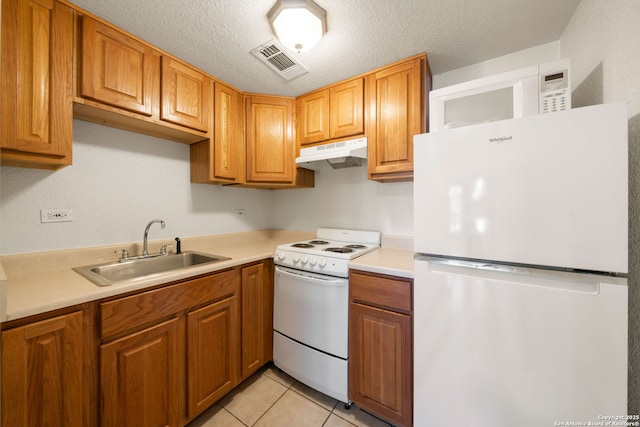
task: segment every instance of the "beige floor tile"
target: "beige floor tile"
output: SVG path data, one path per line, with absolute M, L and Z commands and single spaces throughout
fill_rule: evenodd
M 341 418 L 334 414 L 331 414 L 329 418 L 323 426 L 324 427 L 354 427 L 354 425 L 347 421 L 342 418 Z
M 292 390 L 288 390 L 266 413 L 255 425 L 255 427 L 321 427 L 331 412 L 323 408 L 306 398 Z
M 291 388 L 302 395 L 313 401 L 319 405 L 330 411 L 338 404 L 338 400 L 323 394 L 317 391 L 298 381 L 296 381 Z
M 337 405 L 333 412 L 335 414 L 353 424 L 360 427 L 388 427 L 389 424 L 359 409 L 356 405 L 352 405 L 350 409 L 346 410 L 343 405 Z
M 293 385 L 296 380 L 275 366 L 271 364 L 264 370 L 263 374 L 279 382 L 287 387 Z
M 215 404 L 201 415 L 188 424 L 188 427 L 245 427 L 245 425 L 238 420 L 221 406 L 219 404 Z
M 287 387 L 264 375 L 255 375 L 247 380 L 239 386 L 229 395 L 220 401 L 221 405 L 232 414 L 246 424 L 251 426 L 285 393 Z

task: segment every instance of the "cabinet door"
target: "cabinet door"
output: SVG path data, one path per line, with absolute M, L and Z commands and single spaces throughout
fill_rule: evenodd
M 179 397 L 182 390 L 181 381 L 185 361 L 179 359 L 179 319 L 173 319 L 137 333 L 129 335 L 101 347 L 101 387 L 103 407 L 101 409 L 102 427 L 134 426 L 139 427 L 178 426 L 180 422 Z
M 112 28 L 85 16 L 82 21 L 81 80 L 81 96 L 89 98 L 110 105 L 148 116 L 153 115 L 153 102 L 158 100 L 160 71 L 160 54 L 148 46 Z
M 161 119 L 169 122 L 207 132 L 209 128 L 211 96 L 211 79 L 199 71 L 167 56 L 162 56 L 162 64 Z
M 329 128 L 329 114 L 330 116 L 329 90 L 324 90 L 299 97 L 296 101 L 296 106 L 298 121 L 298 138 L 301 145 L 324 141 L 330 139 Z
M 1 34 L 2 46 L 0 123 L 2 159 L 4 165 L 54 169 L 71 164 L 72 150 L 72 98 L 73 12 L 71 8 L 51 0 L 2 0 Z
M 237 297 L 231 297 L 187 314 L 187 357 L 188 371 L 187 376 L 188 410 L 189 419 L 193 417 L 207 408 L 236 386 L 238 382 L 239 338 L 239 323 L 237 311 Z
M 246 98 L 247 156 L 247 169 L 246 176 L 247 182 L 270 183 L 292 183 L 294 179 L 294 153 L 296 148 L 293 136 L 293 115 L 294 103 L 293 99 L 287 98 L 260 96 L 250 96 Z
M 360 78 L 330 87 L 330 138 L 334 139 L 363 134 L 364 132 L 364 78 Z
M 242 98 L 239 92 L 216 81 L 215 86 L 214 105 L 214 177 L 232 180 L 236 182 L 240 181 L 242 177 L 243 153 L 243 137 L 242 127 L 244 114 L 242 108 Z
M 368 132 L 368 170 L 370 179 L 413 179 L 413 136 L 424 132 L 426 127 L 425 102 L 426 97 L 424 81 L 423 63 L 424 59 L 417 59 L 386 68 L 370 75 L 368 82 L 370 117 L 371 122 Z
M 76 312 L 8 330 L 2 332 L 2 391 L 2 426 L 43 426 L 82 427 L 83 396 L 82 383 L 83 362 L 82 357 L 82 312 Z
M 244 174 L 244 112 L 242 94 L 237 90 L 215 81 L 214 86 L 214 102 L 213 137 L 209 140 L 196 143 L 190 146 L 191 181 L 198 183 L 213 183 L 226 184 L 243 182 Z
M 269 268 L 266 268 L 264 263 L 242 268 L 242 286 L 241 290 L 242 306 L 242 379 L 246 378 L 272 359 L 273 309 L 273 293 L 272 282 L 268 275 Z
M 350 355 L 349 376 L 350 398 L 360 407 L 400 425 L 410 426 L 412 418 L 412 333 L 411 316 L 354 303 L 350 303 Z

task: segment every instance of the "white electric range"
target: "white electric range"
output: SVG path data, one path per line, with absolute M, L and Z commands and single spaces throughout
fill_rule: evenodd
M 337 229 L 329 228 L 319 228 L 315 239 L 308 240 L 277 246 L 274 260 L 276 265 L 312 272 L 341 277 L 348 277 L 348 261 L 379 248 L 380 244 L 380 232 L 370 231 Z
M 277 246 L 274 260 L 275 266 L 274 317 L 274 362 L 277 367 L 308 386 L 345 403 L 346 408 L 350 406 L 348 395 L 348 262 L 380 247 L 380 232 L 326 228 L 319 228 L 315 239 Z

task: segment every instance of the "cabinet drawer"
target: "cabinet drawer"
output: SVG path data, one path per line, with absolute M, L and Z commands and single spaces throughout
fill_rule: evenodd
M 409 279 L 404 280 L 399 278 L 368 274 L 365 273 L 350 271 L 350 301 L 355 301 L 376 306 L 408 312 L 412 312 L 412 287 L 413 281 Z
M 236 270 L 229 270 L 208 276 L 122 298 L 100 304 L 101 335 L 102 339 L 127 331 L 148 323 L 158 320 L 185 309 L 191 308 L 236 293 L 238 281 L 238 274 Z

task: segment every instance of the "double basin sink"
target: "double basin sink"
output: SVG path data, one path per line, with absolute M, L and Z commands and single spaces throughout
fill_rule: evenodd
M 191 251 L 187 251 L 179 254 L 171 254 L 124 260 L 92 265 L 77 267 L 72 269 L 98 286 L 107 286 L 117 284 L 125 281 L 149 276 L 169 271 L 185 269 L 190 267 L 224 261 L 231 258 L 221 256 Z

